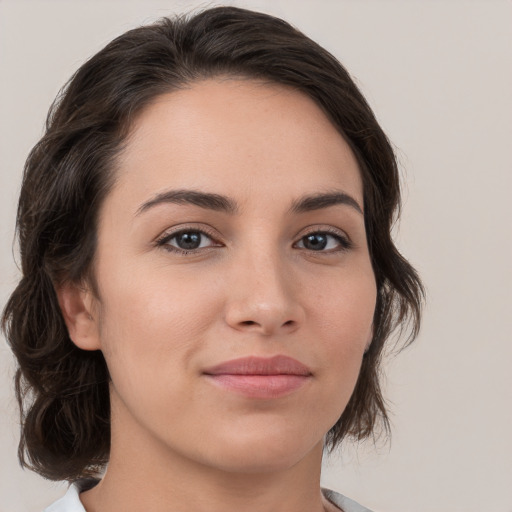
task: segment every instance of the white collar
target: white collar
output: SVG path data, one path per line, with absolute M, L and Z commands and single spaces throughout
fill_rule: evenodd
M 66 494 L 61 498 L 45 509 L 43 512 L 86 512 L 80 500 L 79 496 L 80 492 L 90 489 L 99 482 L 98 480 L 90 479 L 84 479 L 76 482 L 70 486 Z M 328 489 L 322 488 L 322 492 L 325 498 L 345 512 L 371 512 L 370 510 L 360 505 L 354 501 L 334 491 Z

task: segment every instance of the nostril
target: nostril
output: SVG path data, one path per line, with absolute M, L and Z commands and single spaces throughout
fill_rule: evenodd
M 249 326 L 258 325 L 258 323 L 254 321 L 242 321 L 241 324 L 245 326 Z M 292 320 L 288 320 L 290 321 L 286 321 L 283 325 L 283 327 L 292 326 L 296 323 Z

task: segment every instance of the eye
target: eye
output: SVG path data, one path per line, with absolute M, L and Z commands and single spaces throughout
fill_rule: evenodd
M 310 233 L 304 236 L 297 242 L 296 247 L 317 252 L 334 252 L 347 250 L 351 247 L 351 243 L 347 238 L 340 235 L 323 231 L 319 231 Z
M 157 245 L 161 246 L 170 251 L 186 254 L 197 250 L 220 245 L 213 240 L 212 237 L 203 231 L 195 229 L 180 230 L 180 231 L 165 235 L 157 241 Z

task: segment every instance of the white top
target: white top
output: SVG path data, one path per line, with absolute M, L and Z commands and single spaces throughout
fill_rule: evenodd
M 79 498 L 79 493 L 94 486 L 95 482 L 91 480 L 81 480 L 70 486 L 65 496 L 55 502 L 42 512 L 86 512 Z M 344 512 L 371 512 L 370 510 L 360 505 L 354 501 L 336 492 L 326 489 L 322 489 L 323 494 L 328 500 L 339 508 Z

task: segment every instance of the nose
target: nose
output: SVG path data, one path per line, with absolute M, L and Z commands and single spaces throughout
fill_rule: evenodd
M 285 265 L 277 255 L 252 255 L 236 263 L 236 268 L 232 268 L 225 314 L 226 324 L 237 330 L 267 336 L 291 333 L 298 329 L 303 322 L 305 316 L 304 309 L 299 299 L 298 288 L 299 283 L 290 268 Z

